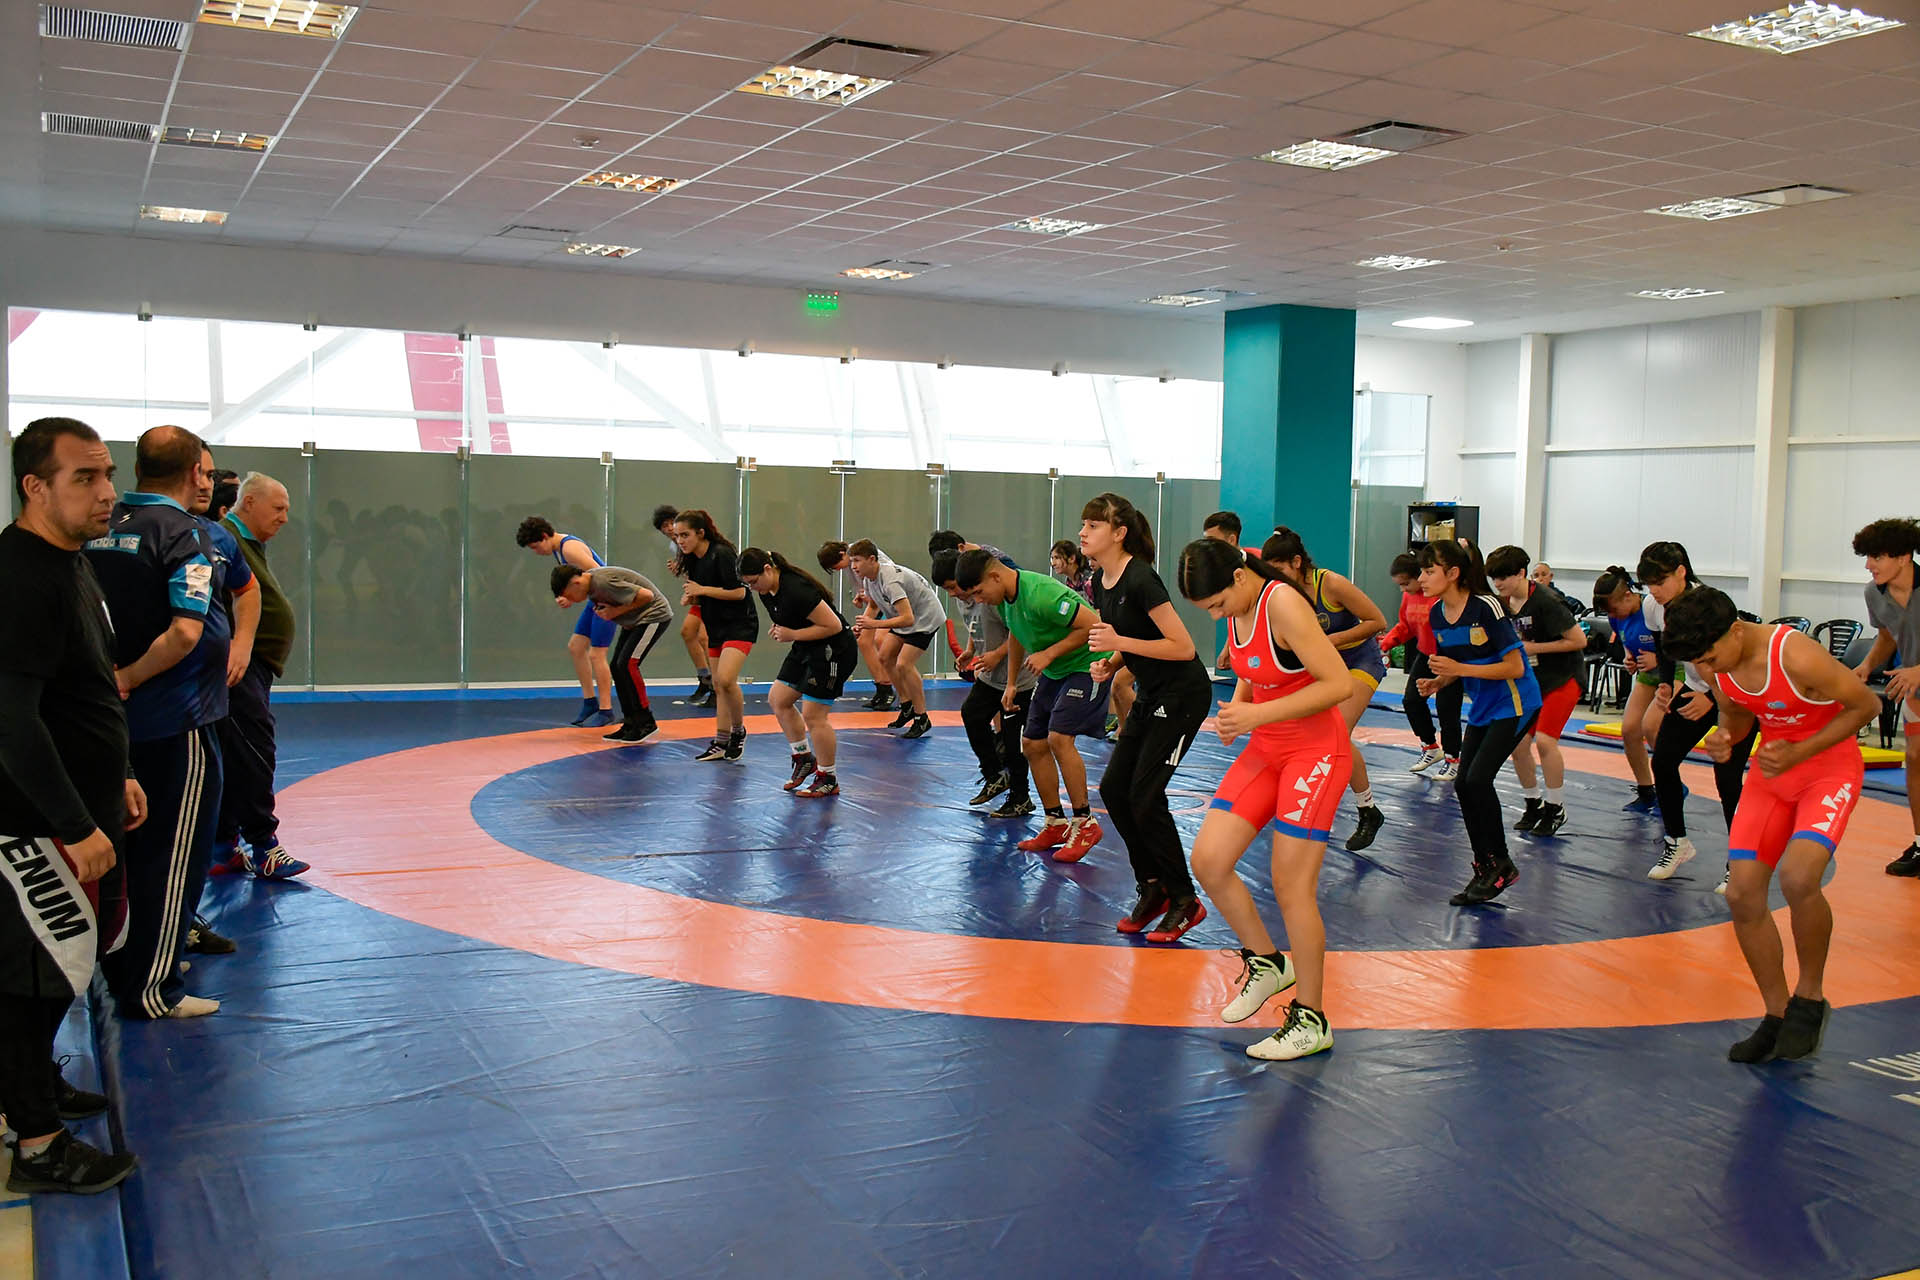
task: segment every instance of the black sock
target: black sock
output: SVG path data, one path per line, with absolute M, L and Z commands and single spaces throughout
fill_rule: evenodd
M 1057 805 L 1053 806 L 1046 806 L 1044 810 L 1045 814 L 1050 818 L 1064 818 L 1065 814 L 1064 809 Z
M 1651 785 L 1637 785 L 1637 792 L 1640 800 L 1646 801 L 1655 799 L 1655 787 Z
M 1086 818 L 1091 816 L 1090 804 L 1082 806 L 1075 806 L 1073 810 L 1073 816 L 1077 818 Z

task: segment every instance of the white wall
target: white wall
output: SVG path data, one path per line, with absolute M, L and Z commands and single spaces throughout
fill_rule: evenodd
M 1460 502 L 1480 507 L 1480 545 L 1484 551 L 1516 541 L 1516 492 L 1521 342 L 1516 340 L 1471 345 L 1466 352 L 1467 409 L 1465 427 L 1459 448 L 1460 481 L 1457 496 Z
M 1457 450 L 1466 422 L 1466 345 L 1448 342 L 1418 341 L 1359 336 L 1355 346 L 1355 388 L 1364 386 L 1378 392 L 1424 394 L 1430 397 L 1426 491 L 1429 497 L 1453 497 L 1460 484 Z

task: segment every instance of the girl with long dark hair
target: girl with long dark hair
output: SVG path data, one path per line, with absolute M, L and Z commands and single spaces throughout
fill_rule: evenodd
M 1373 638 L 1387 629 L 1383 612 L 1359 587 L 1341 574 L 1315 566 L 1299 534 L 1281 525 L 1263 544 L 1260 558 L 1271 565 L 1309 601 L 1324 632 L 1329 636 L 1351 673 L 1349 693 L 1339 709 L 1351 735 L 1385 675 L 1384 657 Z M 1385 820 L 1374 800 L 1363 755 L 1356 746 L 1352 753 L 1351 786 L 1357 810 L 1357 827 L 1345 843 L 1347 851 L 1358 852 L 1371 846 Z
M 1084 505 L 1078 543 L 1096 568 L 1090 587 L 1099 620 L 1089 633 L 1089 647 L 1099 656 L 1090 672 L 1095 681 L 1112 680 L 1124 671 L 1134 676 L 1135 704 L 1099 785 L 1100 796 L 1131 860 L 1138 891 L 1135 907 L 1115 925 L 1123 934 L 1145 933 L 1149 942 L 1175 942 L 1205 917 L 1168 804 L 1166 789 L 1210 710 L 1212 681 L 1198 658 L 1189 633 L 1153 565 L 1154 541 L 1148 520 L 1126 497 L 1103 492 Z
M 1329 1049 L 1334 1038 L 1324 1008 L 1325 933 L 1316 892 L 1329 829 L 1348 779 L 1352 752 L 1348 730 L 1337 709 L 1352 688 L 1348 669 L 1303 595 L 1280 580 L 1277 572 L 1226 542 L 1203 538 L 1186 546 L 1179 559 L 1178 586 L 1188 599 L 1229 624 L 1228 657 L 1238 680 L 1231 700 L 1220 704 L 1216 726 L 1223 743 L 1247 734 L 1249 741 L 1219 786 L 1193 847 L 1192 869 L 1240 941 L 1242 967 L 1236 996 L 1220 1011 L 1223 1020 L 1236 1024 L 1254 1015 L 1268 999 L 1292 987 L 1297 993 L 1278 1032 L 1247 1047 L 1251 1057 L 1281 1061 Z M 1293 953 L 1291 960 L 1276 947 L 1236 866 L 1256 837 L 1272 826 L 1272 882 Z
M 1493 592 L 1477 554 L 1453 541 L 1441 540 L 1424 546 L 1419 554 L 1421 589 L 1436 602 L 1430 616 L 1438 652 L 1429 662 L 1435 676 L 1419 682 L 1422 694 L 1434 693 L 1442 682 L 1460 680 L 1466 687 L 1468 713 L 1455 789 L 1473 853 L 1473 873 L 1467 885 L 1449 900 L 1455 906 L 1477 905 L 1491 900 L 1518 880 L 1518 871 L 1508 854 L 1502 812 L 1493 780 L 1531 729 L 1541 701 L 1539 687 L 1503 604 Z
M 1629 812 L 1652 813 L 1658 805 L 1648 754 L 1646 721 L 1659 685 L 1656 632 L 1647 620 L 1658 610 L 1650 599 L 1641 594 L 1628 570 L 1618 565 L 1609 567 L 1595 581 L 1592 598 L 1595 610 L 1608 616 L 1616 641 L 1621 645 L 1623 666 L 1633 677 L 1621 719 L 1621 741 L 1636 784 L 1636 797 L 1623 808 Z
M 1649 879 L 1665 881 L 1696 854 L 1685 824 L 1684 802 L 1687 792 L 1680 778 L 1680 764 L 1721 720 L 1710 682 L 1690 664 L 1677 662 L 1665 651 L 1665 609 L 1699 584 L 1685 547 L 1675 541 L 1657 541 L 1646 546 L 1635 569 L 1650 598 L 1649 621 L 1654 633 L 1659 681 L 1648 716 L 1652 740 L 1651 769 L 1664 832 L 1662 856 L 1647 873 Z M 1731 746 L 1727 759 L 1713 764 L 1716 787 L 1729 830 L 1741 797 L 1746 766 L 1755 744 L 1753 731 Z M 1723 873 L 1715 890 L 1724 895 L 1728 877 Z
M 833 607 L 826 586 L 776 552 L 750 546 L 739 554 L 737 565 L 740 581 L 759 595 L 770 622 L 770 639 L 791 645 L 768 696 L 769 705 L 787 740 L 792 758 L 791 775 L 782 788 L 799 798 L 820 798 L 840 794 L 836 765 L 837 737 L 829 715 L 834 700 L 842 693 L 859 655 L 846 619 Z
M 699 604 L 706 633 L 715 694 L 716 730 L 714 741 L 696 757 L 696 761 L 742 763 L 745 739 L 743 695 L 739 686 L 739 674 L 758 636 L 758 616 L 738 575 L 736 550 L 704 509 L 681 511 L 674 520 L 674 540 L 681 553 L 686 583 L 683 589 L 683 604 Z

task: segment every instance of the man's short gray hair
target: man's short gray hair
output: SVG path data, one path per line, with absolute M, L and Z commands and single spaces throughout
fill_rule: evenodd
M 258 472 L 248 472 L 240 484 L 238 497 L 236 504 L 250 496 L 265 496 L 275 489 L 285 490 L 285 486 L 271 476 Z

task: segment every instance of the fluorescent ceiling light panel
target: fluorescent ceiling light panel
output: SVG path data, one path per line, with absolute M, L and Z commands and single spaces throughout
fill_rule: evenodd
M 1842 189 L 1806 184 L 1797 184 L 1791 186 L 1741 194 L 1741 199 L 1776 206 L 1794 206 L 1846 197 L 1853 193 Z
M 661 176 L 602 171 L 588 174 L 579 179 L 574 185 L 593 188 L 612 189 L 638 194 L 657 194 L 669 192 L 683 185 L 683 181 Z
M 1263 154 L 1256 158 L 1268 162 L 1324 170 L 1341 170 L 1381 159 L 1398 153 L 1389 150 L 1334 141 L 1315 139 Z
M 208 210 L 176 207 L 143 205 L 138 215 L 143 219 L 175 223 L 217 225 L 223 225 L 229 215 L 224 211 Z
M 846 105 L 864 98 L 895 83 L 891 80 L 790 65 L 772 67 L 737 87 L 739 92 L 836 105 Z
M 1719 24 L 1689 33 L 1693 37 L 1782 54 L 1796 53 L 1851 38 L 1899 28 L 1905 24 L 1834 4 L 1800 3 L 1735 21 Z
M 1469 320 L 1437 316 L 1428 316 L 1407 319 L 1393 322 L 1395 327 L 1426 330 L 1445 330 L 1472 326 L 1473 322 Z
M 263 152 L 269 149 L 274 141 L 274 136 L 248 132 L 200 128 L 185 126 L 169 126 L 160 132 L 159 141 L 164 145 L 175 145 L 224 150 Z
M 1652 214 L 1708 221 L 1713 221 L 1769 211 L 1779 206 L 1745 197 L 1708 197 L 1651 209 L 1644 211 Z
M 1650 289 L 1637 291 L 1630 296 L 1639 298 L 1665 300 L 1686 300 L 1704 297 L 1722 295 L 1726 291 L 1686 287 Z
M 1107 224 L 1096 224 L 1069 219 L 1050 217 L 1031 217 L 1002 225 L 999 229 L 1047 235 L 1077 235 L 1102 228 Z
M 565 244 L 565 252 L 571 255 L 617 259 L 641 253 L 640 248 L 618 245 L 577 242 Z
M 865 266 L 845 269 L 838 273 L 844 277 L 863 280 L 896 281 L 910 279 L 925 272 L 938 269 L 944 264 L 906 260 L 882 260 Z
M 1218 294 L 1207 295 L 1199 294 L 1164 294 L 1142 299 L 1144 303 L 1185 308 L 1211 304 L 1223 301 L 1223 297 Z
M 358 11 L 355 6 L 321 3 L 310 0 L 203 0 L 198 22 L 246 29 L 293 34 L 339 40 Z
M 1412 256 L 1388 254 L 1372 257 L 1356 261 L 1353 265 L 1365 268 L 1398 271 L 1404 271 L 1444 264 L 1444 260 L 1435 260 Z

